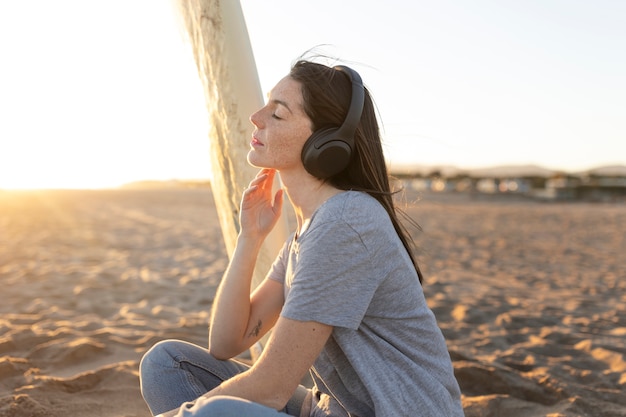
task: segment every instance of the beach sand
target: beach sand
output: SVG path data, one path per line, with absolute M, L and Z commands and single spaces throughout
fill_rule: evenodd
M 228 260 L 209 188 L 173 189 L 130 190 L 0 192 L 0 282 L 3 290 L 0 306 L 0 417 L 150 416 L 139 392 L 138 363 L 143 353 L 157 341 L 174 337 L 203 345 L 207 343 L 209 309 Z M 408 211 L 424 229 L 415 233 L 425 277 L 425 292 L 449 345 L 467 416 L 626 416 L 626 206 L 580 203 L 542 203 L 518 199 L 489 198 L 463 195 L 408 194 L 408 200 L 419 199 Z

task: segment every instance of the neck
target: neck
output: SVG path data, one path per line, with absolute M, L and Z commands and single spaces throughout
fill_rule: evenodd
M 328 199 L 342 191 L 325 182 L 314 177 L 308 174 L 292 175 L 281 173 L 281 178 L 284 189 L 294 209 L 297 221 L 297 235 L 301 233 L 307 225 L 315 211 Z

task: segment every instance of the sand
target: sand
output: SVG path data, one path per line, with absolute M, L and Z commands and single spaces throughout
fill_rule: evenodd
M 208 336 L 207 321 L 216 287 L 228 261 L 209 188 L 191 189 L 16 192 L 0 192 L 0 282 L 3 286 L 0 307 L 0 417 L 150 416 L 139 392 L 138 364 L 142 354 L 158 340 L 178 338 L 205 345 Z M 626 416 L 626 205 L 540 203 L 526 200 L 426 194 L 409 211 L 424 229 L 414 234 L 421 248 L 420 259 L 426 276 L 425 291 L 447 340 L 462 391 L 466 416 Z

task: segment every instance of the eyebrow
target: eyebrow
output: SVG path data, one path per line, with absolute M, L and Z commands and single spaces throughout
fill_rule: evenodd
M 281 105 L 287 109 L 290 113 L 294 113 L 293 112 L 287 104 L 287 103 L 281 100 L 275 99 L 271 99 L 270 102 Z

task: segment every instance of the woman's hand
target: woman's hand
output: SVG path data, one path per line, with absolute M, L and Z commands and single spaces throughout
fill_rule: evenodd
M 265 238 L 275 225 L 281 214 L 283 201 L 283 190 L 278 190 L 274 196 L 272 194 L 272 187 L 276 171 L 271 169 L 262 169 L 244 192 L 242 198 L 240 210 L 240 234 L 249 236 Z

